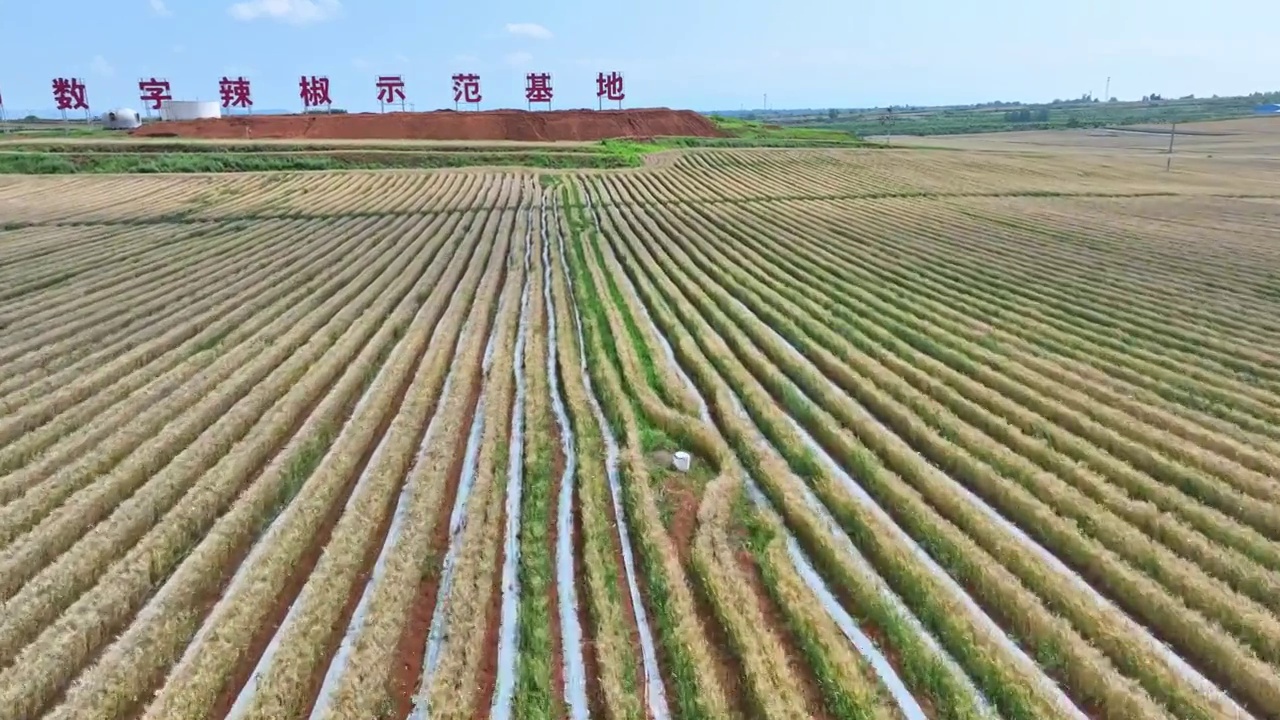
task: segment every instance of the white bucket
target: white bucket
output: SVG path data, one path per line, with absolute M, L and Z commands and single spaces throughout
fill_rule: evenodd
M 676 470 L 680 472 L 688 472 L 691 465 L 691 457 L 690 453 L 683 451 L 679 451 L 673 454 L 673 465 Z

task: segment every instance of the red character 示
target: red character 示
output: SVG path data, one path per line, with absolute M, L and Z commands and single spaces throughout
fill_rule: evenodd
M 403 101 L 407 98 L 403 89 L 405 85 L 403 79 L 399 76 L 380 76 L 377 81 L 376 86 L 378 89 L 377 99 L 382 103 L 390 103 L 398 101 Z

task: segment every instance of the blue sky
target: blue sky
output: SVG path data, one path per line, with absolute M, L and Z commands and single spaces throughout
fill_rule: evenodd
M 60 75 L 83 77 L 94 109 L 140 105 L 136 84 L 139 77 L 167 77 L 177 99 L 215 99 L 222 74 L 249 76 L 258 108 L 297 108 L 299 74 L 329 75 L 335 104 L 354 111 L 377 110 L 375 75 L 404 74 L 409 102 L 421 110 L 452 105 L 450 76 L 459 70 L 480 73 L 485 107 L 522 107 L 525 72 L 553 72 L 558 108 L 595 106 L 595 72 L 618 69 L 626 74 L 628 106 L 672 106 L 703 110 L 759 107 L 766 92 L 771 107 L 836 107 L 926 104 L 1102 95 L 1108 75 L 1112 94 L 1131 99 L 1147 93 L 1209 95 L 1280 89 L 1280 3 L 1263 0 L 1078 0 L 1050 3 L 1033 0 L 971 0 L 962 4 L 937 0 L 735 0 L 608 2 L 577 0 L 537 3 L 496 0 L 451 3 L 396 0 L 73 0 L 68 3 L 0 0 L 0 91 L 11 114 L 16 109 L 53 109 L 49 80 Z

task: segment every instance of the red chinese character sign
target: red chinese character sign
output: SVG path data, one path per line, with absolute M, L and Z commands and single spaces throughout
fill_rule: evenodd
M 607 74 L 599 72 L 596 80 L 598 101 L 601 110 L 605 99 L 617 102 L 619 109 L 625 96 L 622 73 L 615 71 Z
M 531 109 L 532 103 L 546 103 L 549 109 L 553 96 L 553 87 L 550 73 L 528 73 L 526 77 L 526 84 L 525 95 Z
M 138 81 L 140 97 L 149 116 L 151 110 L 161 110 L 165 101 L 172 100 L 171 87 L 169 80 L 159 80 L 154 77 Z
M 86 111 L 86 117 L 88 117 L 89 105 L 87 99 L 87 89 L 82 80 L 74 78 L 54 78 L 52 82 L 52 90 L 57 109 L 61 111 L 65 120 L 66 110 L 82 109 Z
M 219 81 L 219 92 L 221 99 L 221 106 L 227 109 L 238 107 L 251 111 L 253 103 L 251 96 L 251 85 L 249 80 L 242 76 L 232 79 L 225 76 Z
M 403 112 L 406 99 L 406 95 L 404 91 L 405 85 L 402 76 L 379 76 L 376 83 L 378 91 L 377 96 L 381 110 L 385 113 L 385 104 L 399 102 Z
M 57 109 L 61 111 L 63 119 L 66 120 L 66 111 L 70 109 L 84 109 L 87 121 L 89 117 L 89 106 L 87 98 L 87 89 L 82 80 L 75 78 L 56 78 L 52 80 L 52 90 Z
M 330 82 L 328 77 L 318 77 L 313 75 L 309 77 L 304 75 L 300 77 L 299 87 L 301 100 L 305 111 L 322 106 L 329 108 L 332 102 L 330 94 Z
M 482 98 L 480 91 L 480 76 L 473 73 L 460 73 L 452 76 L 455 109 L 460 102 L 478 106 Z

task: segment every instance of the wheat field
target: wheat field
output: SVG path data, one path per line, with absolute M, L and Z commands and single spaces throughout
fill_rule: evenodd
M 1145 149 L 985 141 L 949 149 L 692 150 L 637 171 L 543 175 L 514 171 L 379 172 L 0 179 L 0 718 L 905 718 L 1279 718 L 1280 708 L 1280 188 L 1264 143 L 1167 160 Z M 688 473 L 671 468 L 675 451 L 692 454 Z

